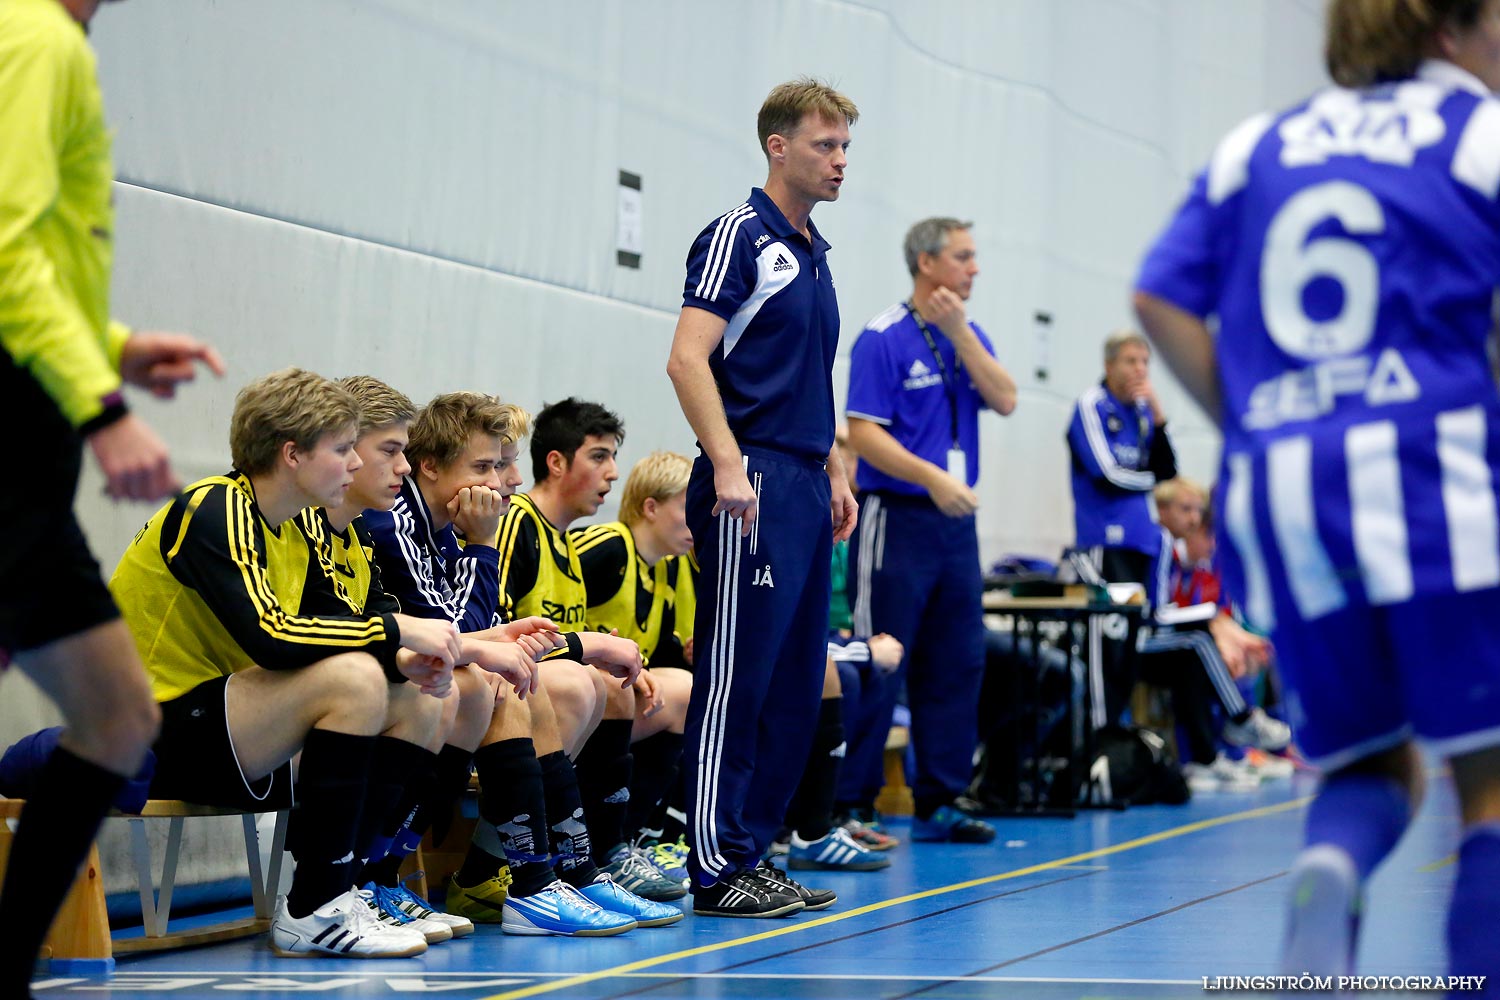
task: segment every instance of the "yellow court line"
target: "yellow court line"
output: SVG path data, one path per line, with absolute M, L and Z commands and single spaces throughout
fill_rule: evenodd
M 1457 858 L 1457 854 L 1450 854 L 1450 855 L 1418 868 L 1417 873 L 1434 873 L 1456 862 Z
M 519 1000 L 645 969 L 692 957 L 768 940 L 785 935 L 805 931 L 907 903 L 1060 868 L 1120 853 L 1227 824 L 1265 817 L 1303 807 L 1313 799 L 1312 795 L 1286 802 L 1243 811 L 1192 823 L 1114 845 L 998 874 L 922 891 L 811 920 L 791 922 L 773 930 L 653 957 L 593 972 L 538 984 L 490 996 L 483 1000 Z

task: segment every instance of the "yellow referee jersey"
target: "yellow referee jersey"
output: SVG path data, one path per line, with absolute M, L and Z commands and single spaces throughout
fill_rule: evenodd
M 0 4 L 0 344 L 18 367 L 33 376 L 74 427 L 80 427 L 103 412 L 106 398 L 120 389 L 119 354 L 129 330 L 107 321 L 112 231 L 110 139 L 96 77 L 95 59 L 82 30 L 57 0 L 7 0 Z

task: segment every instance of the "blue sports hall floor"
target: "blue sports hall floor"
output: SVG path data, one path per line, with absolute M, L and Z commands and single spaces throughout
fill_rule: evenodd
M 1265 783 L 1256 792 L 1198 795 L 1189 805 L 1137 807 L 1123 812 L 1086 812 L 1073 819 L 1003 819 L 995 843 L 979 847 L 902 843 L 884 873 L 807 874 L 806 882 L 836 888 L 841 899 L 830 911 L 771 921 L 687 918 L 670 928 L 640 930 L 609 939 L 515 938 L 483 926 L 471 937 L 435 946 L 420 958 L 390 961 L 282 960 L 258 940 L 120 960 L 113 978 L 41 978 L 33 984 L 38 997 L 156 995 L 178 998 L 377 997 L 434 994 L 455 998 L 755 998 L 876 1000 L 1016 997 L 1073 998 L 1202 996 L 1202 977 L 1274 973 L 1287 869 L 1298 843 L 1312 778 Z M 1457 831 L 1456 803 L 1446 778 L 1436 778 L 1418 820 L 1372 883 L 1359 958 L 1361 974 L 1443 975 L 1442 927 Z

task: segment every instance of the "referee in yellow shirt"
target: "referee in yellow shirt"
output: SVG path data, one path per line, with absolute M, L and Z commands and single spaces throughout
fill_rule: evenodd
M 31 971 L 49 926 L 115 792 L 138 769 L 155 733 L 159 716 L 137 655 L 71 510 L 85 441 L 97 458 L 111 497 L 155 502 L 176 490 L 165 445 L 145 423 L 128 412 L 121 392 L 122 378 L 167 398 L 200 362 L 223 374 L 217 353 L 187 336 L 134 333 L 108 320 L 112 222 L 110 145 L 91 52 L 83 31 L 99 0 L 8 0 L 0 9 L 0 409 L 7 435 L 9 474 L 0 484 L 0 520 L 8 535 L 0 551 L 0 669 L 12 662 L 55 700 L 67 722 L 66 732 L 40 777 L 13 841 L 0 906 L 0 997 L 27 997 Z

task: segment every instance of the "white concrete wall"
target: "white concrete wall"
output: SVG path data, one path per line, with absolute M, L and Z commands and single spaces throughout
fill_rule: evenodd
M 684 255 L 695 232 L 765 179 L 753 118 L 770 86 L 804 72 L 831 79 L 861 106 L 843 196 L 815 216 L 834 247 L 846 351 L 864 321 L 909 291 L 899 241 L 913 220 L 939 213 L 974 219 L 982 269 L 970 307 L 1023 387 L 1016 415 L 984 422 L 982 545 L 987 560 L 1009 550 L 1054 556 L 1072 535 L 1064 432 L 1072 399 L 1100 374 L 1099 341 L 1128 318 L 1127 295 L 1140 256 L 1218 136 L 1250 112 L 1292 100 L 1321 83 L 1317 0 L 757 0 L 593 0 L 547 5 L 499 0 L 138 0 L 102 8 L 93 29 L 109 117 L 118 130 L 116 315 L 140 326 L 192 330 L 219 345 L 232 368 L 224 383 L 192 387 L 170 408 L 138 401 L 171 442 L 187 479 L 227 468 L 226 425 L 238 385 L 290 363 L 337 376 L 364 371 L 389 380 L 419 401 L 455 387 L 492 391 L 533 409 L 571 393 L 608 403 L 627 421 L 623 466 L 656 447 L 693 447 L 662 369 L 682 291 Z M 107 505 L 91 478 L 78 503 L 102 562 L 110 567 L 149 510 Z M 614 236 L 617 171 L 643 175 L 645 248 L 639 271 L 616 266 Z M 1217 441 L 1174 384 L 1162 386 L 1185 471 L 1211 478 Z M 44 712 L 34 694 L 10 677 L 0 684 L 0 741 L 35 727 Z M 1053 314 L 1048 380 L 1038 382 L 1035 310 Z

